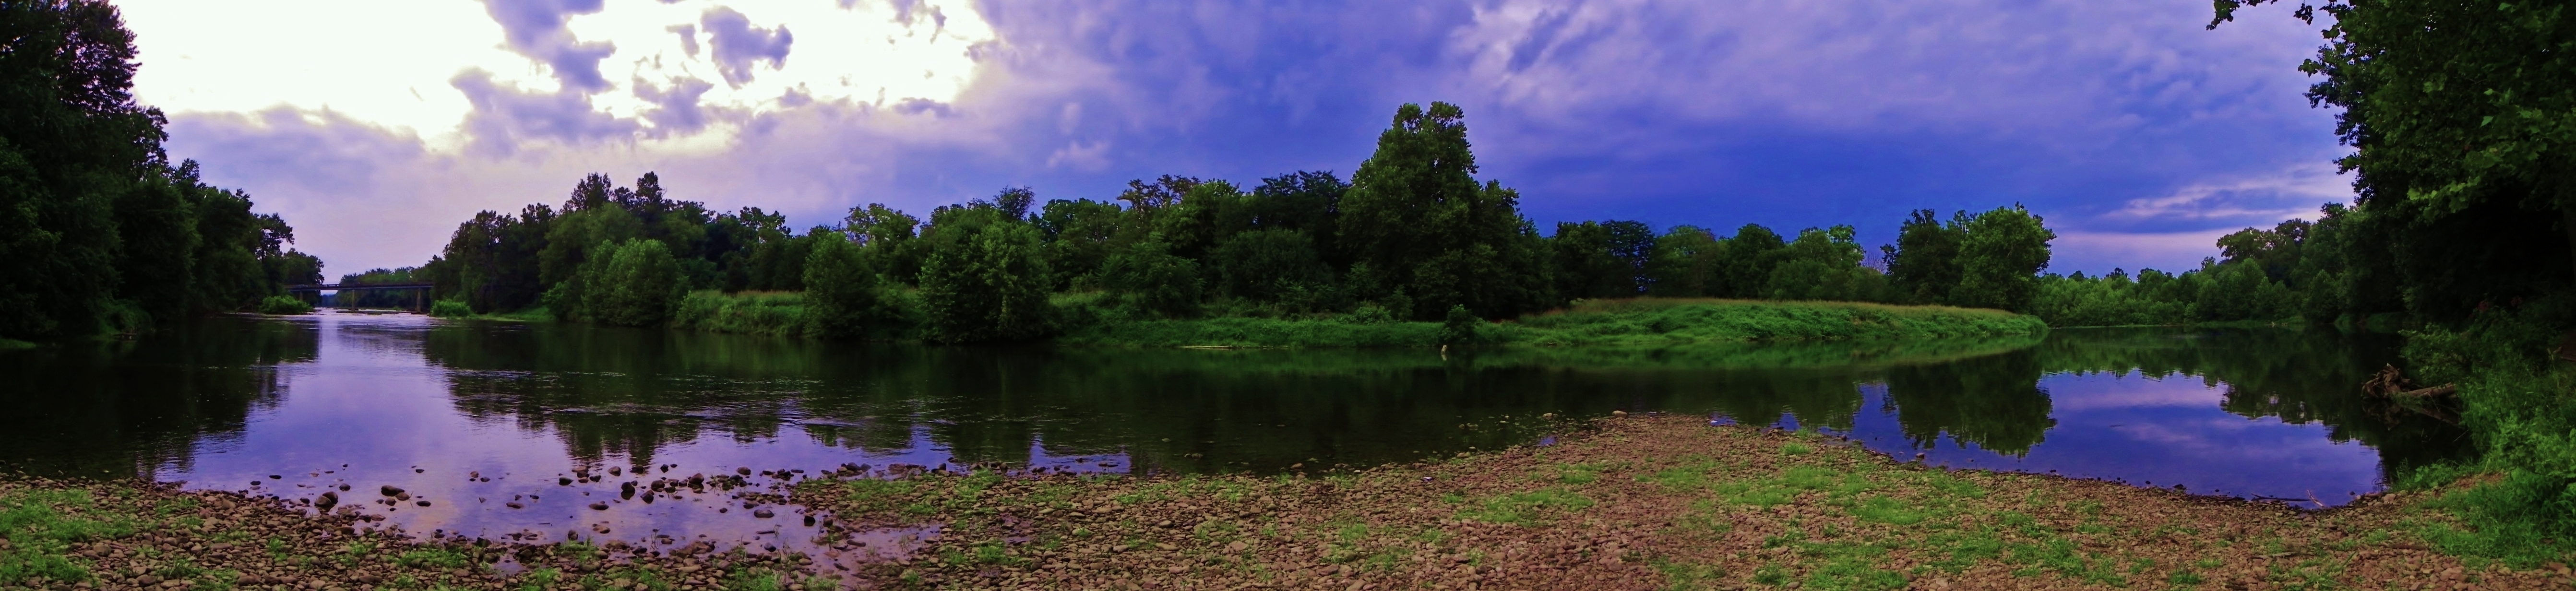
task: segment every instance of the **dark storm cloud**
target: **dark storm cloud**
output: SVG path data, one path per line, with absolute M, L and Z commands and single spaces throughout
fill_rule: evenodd
M 451 84 L 465 95 L 472 107 L 463 125 L 476 151 L 492 155 L 506 155 L 516 152 L 522 142 L 534 140 L 555 140 L 572 146 L 611 140 L 630 140 L 639 127 L 635 122 L 596 111 L 588 95 L 569 89 L 553 93 L 527 92 L 497 83 L 487 71 L 469 70 L 452 78 Z
M 603 0 L 485 0 L 487 11 L 503 28 L 508 46 L 513 50 L 547 65 L 565 87 L 595 92 L 607 89 L 608 83 L 600 72 L 599 62 L 614 52 L 613 44 L 606 42 L 581 43 L 565 27 L 571 16 L 594 13 L 603 9 Z
M 723 78 L 731 85 L 737 87 L 754 79 L 753 68 L 760 61 L 768 61 L 772 68 L 783 68 L 794 37 L 784 24 L 770 30 L 753 26 L 747 17 L 730 8 L 718 6 L 705 12 L 700 23 L 710 36 L 711 56 Z

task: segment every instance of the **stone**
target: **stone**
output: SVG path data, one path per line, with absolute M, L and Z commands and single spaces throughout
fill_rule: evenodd
M 393 497 L 405 494 L 404 489 L 390 485 L 381 485 L 380 490 L 381 496 Z

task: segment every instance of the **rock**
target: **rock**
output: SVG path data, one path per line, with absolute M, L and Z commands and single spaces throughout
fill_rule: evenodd
M 313 506 L 320 512 L 328 512 L 339 503 L 339 499 L 335 492 L 326 491 L 313 500 Z
M 404 494 L 404 489 L 390 485 L 384 485 L 379 488 L 382 496 L 392 497 Z
M 423 507 L 427 507 L 432 506 L 431 501 L 425 500 L 420 500 L 416 502 L 417 506 Z
M 595 502 L 588 505 L 590 509 L 603 511 L 608 509 L 609 507 L 608 503 L 602 502 Z
M 523 509 L 524 507 L 521 503 L 515 502 L 506 502 L 505 505 L 507 508 L 514 509 Z
M 1624 411 L 1614 410 L 1612 414 L 1613 417 L 1624 417 L 1628 414 Z
M 752 474 L 752 469 L 745 467 L 738 467 L 736 471 L 737 474 L 743 476 L 748 476 Z
M 766 508 L 760 508 L 762 509 L 755 510 L 753 514 L 756 518 L 761 518 L 765 519 L 774 517 L 774 512 Z

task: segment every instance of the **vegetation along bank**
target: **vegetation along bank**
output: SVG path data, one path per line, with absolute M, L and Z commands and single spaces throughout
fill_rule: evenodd
M 1150 476 L 842 470 L 751 498 L 814 509 L 830 532 L 940 524 L 940 535 L 894 554 L 842 542 L 810 557 L 704 546 L 664 547 L 414 537 L 376 530 L 358 516 L 309 517 L 305 508 L 220 492 L 179 492 L 166 485 L 0 480 L 0 586 L 128 588 L 176 584 L 180 588 L 809 589 L 853 584 L 881 588 L 1418 588 L 1804 588 L 1817 589 L 2240 588 L 2538 588 L 2572 583 L 2565 569 L 2444 554 L 2465 526 L 2440 509 L 2477 493 L 2464 487 L 2411 488 L 2324 512 L 2105 482 L 1922 466 L 1818 434 L 1708 424 L 1698 417 L 1634 417 L 1604 419 L 1545 444 L 1373 469 L 1298 465 L 1290 475 Z

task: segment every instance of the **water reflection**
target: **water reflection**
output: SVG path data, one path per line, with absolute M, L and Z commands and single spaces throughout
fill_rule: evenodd
M 307 498 L 346 483 L 361 493 L 394 484 L 433 504 L 358 505 L 421 531 L 591 537 L 754 540 L 791 546 L 812 532 L 791 515 L 757 521 L 717 493 L 649 504 L 619 496 L 620 482 L 750 469 L 817 472 L 844 465 L 1000 463 L 1121 472 L 1279 471 L 1294 465 L 1367 465 L 1518 444 L 1549 428 L 1539 415 L 1594 416 L 1616 410 L 1685 412 L 1837 430 L 1904 457 L 1923 452 L 1932 463 L 2065 473 L 2244 495 L 2344 501 L 2391 471 L 2468 452 L 2458 428 L 2421 414 L 2394 413 L 2356 395 L 2366 371 L 2393 360 L 2390 338 L 2309 331 L 2084 330 L 2014 341 L 1737 345 L 1657 350 L 1592 349 L 1271 351 L 920 347 L 558 325 L 467 322 L 333 313 L 285 320 L 229 316 L 139 342 L 69 345 L 0 355 L 0 461 L 15 470 L 51 474 L 124 474 Z M 566 485 L 561 481 L 615 468 L 622 476 Z

